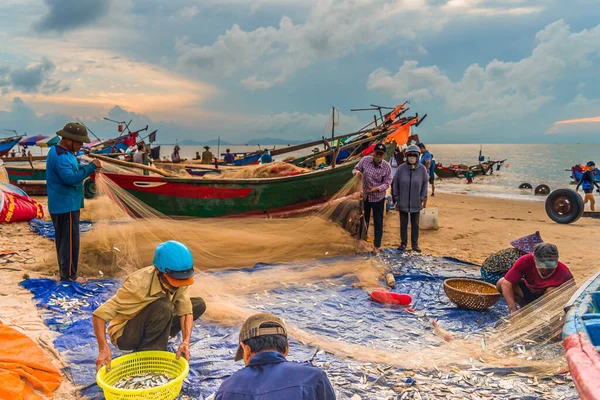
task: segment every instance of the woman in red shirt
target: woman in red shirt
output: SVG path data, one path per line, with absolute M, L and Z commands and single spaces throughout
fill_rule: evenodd
M 535 246 L 533 254 L 528 254 L 520 257 L 510 270 L 506 274 L 504 278 L 500 279 L 497 283 L 497 288 L 504 298 L 508 306 L 511 315 L 517 311 L 517 302 L 521 307 L 536 300 L 555 288 L 560 286 L 573 278 L 569 268 L 564 264 L 558 261 L 558 250 L 555 245 L 548 243 L 541 243 Z

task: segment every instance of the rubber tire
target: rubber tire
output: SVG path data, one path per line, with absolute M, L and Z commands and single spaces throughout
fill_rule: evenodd
M 91 199 L 95 197 L 97 193 L 96 185 L 95 182 L 88 178 L 84 182 L 84 197 L 87 199 Z
M 552 192 L 551 191 L 550 187 L 544 184 L 540 184 L 542 185 L 538 185 L 535 189 L 535 195 L 548 195 Z
M 533 189 L 533 186 L 529 183 L 522 183 L 519 187 L 519 189 Z
M 584 205 L 583 200 L 579 194 L 570 189 L 557 189 L 548 195 L 545 204 L 546 213 L 550 219 L 557 223 L 564 224 L 569 224 L 577 221 L 583 215 L 584 209 Z M 571 204 L 571 210 L 568 211 L 568 214 L 560 215 L 557 211 L 553 210 L 553 204 L 562 198 Z

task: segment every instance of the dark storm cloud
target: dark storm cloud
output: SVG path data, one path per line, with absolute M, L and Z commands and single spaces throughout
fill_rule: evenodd
M 44 0 L 48 8 L 48 12 L 33 24 L 34 29 L 39 32 L 45 32 L 54 31 L 61 33 L 83 27 L 92 23 L 107 15 L 110 7 L 111 0 Z
M 39 63 L 23 68 L 11 68 L 6 65 L 0 66 L 0 88 L 2 88 L 2 93 L 5 94 L 11 91 L 19 91 L 25 93 L 33 93 L 42 92 L 47 94 L 52 93 L 64 92 L 68 90 L 68 86 L 62 85 L 59 80 L 52 79 L 52 75 L 56 68 L 53 62 L 44 57 Z

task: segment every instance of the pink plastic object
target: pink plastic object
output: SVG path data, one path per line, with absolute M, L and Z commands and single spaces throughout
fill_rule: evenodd
M 377 290 L 369 293 L 371 300 L 379 303 L 388 304 L 393 304 L 407 306 L 411 304 L 412 300 L 411 296 L 407 294 L 403 294 L 391 292 Z

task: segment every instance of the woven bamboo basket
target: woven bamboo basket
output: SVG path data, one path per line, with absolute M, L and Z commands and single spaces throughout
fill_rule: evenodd
M 452 278 L 444 281 L 444 290 L 449 299 L 460 308 L 478 311 L 485 311 L 496 303 L 499 299 L 501 295 L 495 286 L 483 281 L 463 278 Z

